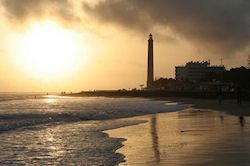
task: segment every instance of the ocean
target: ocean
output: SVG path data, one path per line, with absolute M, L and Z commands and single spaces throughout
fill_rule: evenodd
M 125 120 L 120 118 L 134 117 L 142 115 L 169 112 L 173 112 L 185 109 L 188 106 L 161 100 L 156 100 L 141 98 L 116 98 L 94 97 L 67 97 L 51 95 L 33 94 L 27 93 L 23 94 L 19 93 L 2 93 L 0 97 L 0 165 L 5 165 L 9 164 L 18 165 L 118 165 L 124 158 L 123 154 L 116 153 L 116 150 L 123 146 L 124 138 L 112 138 L 103 131 L 143 123 L 146 121 L 140 120 Z

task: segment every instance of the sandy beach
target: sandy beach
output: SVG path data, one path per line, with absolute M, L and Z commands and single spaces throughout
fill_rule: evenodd
M 242 105 L 238 105 L 235 101 L 228 100 L 224 101 L 219 106 L 218 101 L 214 100 L 188 99 L 173 98 L 170 100 L 188 104 L 192 104 L 193 106 L 185 110 L 177 112 L 156 114 L 127 118 L 129 120 L 145 120 L 148 122 L 137 125 L 106 131 L 110 137 L 120 138 L 124 138 L 127 140 L 123 142 L 124 146 L 116 151 L 117 153 L 121 153 L 125 156 L 124 161 L 118 165 L 131 165 L 135 166 L 140 165 L 148 165 L 152 166 L 157 165 L 216 165 L 248 165 L 250 161 L 249 157 L 250 153 L 250 123 L 249 125 L 250 118 L 248 117 L 249 113 L 249 102 L 243 102 Z

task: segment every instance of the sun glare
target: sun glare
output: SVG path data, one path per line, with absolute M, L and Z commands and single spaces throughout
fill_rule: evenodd
M 82 52 L 82 46 L 81 41 L 79 37 L 76 32 L 64 29 L 59 27 L 56 23 L 52 22 L 42 22 L 44 23 L 39 23 L 32 25 L 30 29 L 25 36 L 22 45 L 22 60 L 26 68 L 30 71 L 37 76 L 48 79 L 56 78 L 72 72 L 72 71 L 76 65 L 78 60 L 78 56 L 81 56 Z

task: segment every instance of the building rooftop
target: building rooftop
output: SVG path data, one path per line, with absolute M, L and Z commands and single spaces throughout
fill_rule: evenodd
M 216 65 L 210 66 L 210 61 L 203 61 L 201 62 L 197 61 L 193 62 L 195 61 L 192 61 L 188 62 L 184 65 L 176 66 L 176 68 L 186 67 L 193 66 L 209 67 L 224 67 L 224 65 Z

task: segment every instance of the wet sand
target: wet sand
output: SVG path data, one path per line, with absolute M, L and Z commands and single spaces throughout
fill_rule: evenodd
M 122 166 L 130 165 L 134 166 L 147 165 L 153 166 L 158 165 L 186 165 L 190 166 L 199 165 L 216 166 L 229 165 L 236 165 L 240 166 L 249 165 L 250 161 L 250 118 L 242 116 L 232 116 L 220 112 L 207 109 L 201 109 L 191 108 L 183 111 L 168 113 L 155 114 L 136 117 L 127 119 L 132 120 L 147 120 L 147 122 L 137 125 L 106 131 L 111 137 L 128 139 L 123 142 L 124 146 L 115 152 L 125 154 L 125 162 L 118 164 Z

